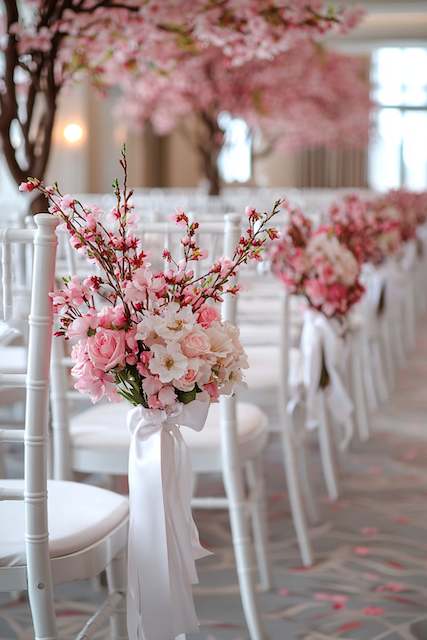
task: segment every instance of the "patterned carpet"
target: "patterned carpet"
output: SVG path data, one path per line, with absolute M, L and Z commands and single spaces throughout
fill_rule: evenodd
M 270 640 L 427 640 L 427 421 L 427 323 L 420 330 L 416 352 L 399 376 L 394 399 L 372 420 L 376 433 L 368 444 L 354 447 L 342 459 L 341 498 L 335 505 L 322 498 L 324 492 L 320 477 L 317 452 L 313 447 L 312 456 L 314 472 L 318 474 L 319 499 L 321 507 L 321 524 L 312 530 L 317 563 L 309 570 L 301 568 L 290 517 L 278 440 L 272 437 L 267 453 L 270 533 L 275 585 L 270 593 L 260 595 L 260 604 Z M 214 556 L 199 563 L 200 584 L 194 592 L 202 629 L 190 640 L 241 640 L 247 636 L 238 593 L 226 513 L 203 512 L 197 515 L 202 541 L 216 552 Z M 61 640 L 72 639 L 103 594 L 88 583 L 78 583 L 57 589 L 57 608 Z M 30 640 L 33 636 L 26 602 L 0 595 L 0 640 Z M 264 397 L 262 403 L 267 409 L 272 406 L 269 398 Z M 108 629 L 96 638 L 109 638 Z M 274 410 L 269 409 L 270 416 L 274 421 Z M 210 488 L 217 480 L 209 478 Z M 213 488 L 221 492 L 220 483 Z

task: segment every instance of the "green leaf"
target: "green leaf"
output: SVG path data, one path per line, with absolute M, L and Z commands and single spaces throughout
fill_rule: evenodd
M 195 400 L 197 393 L 196 387 L 194 387 L 193 390 L 189 391 L 176 390 L 178 400 L 184 404 L 187 404 Z

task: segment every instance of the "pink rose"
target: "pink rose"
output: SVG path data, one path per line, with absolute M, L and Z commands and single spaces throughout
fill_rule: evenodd
M 204 332 L 197 328 L 182 338 L 180 343 L 182 351 L 188 358 L 193 358 L 198 357 L 209 352 L 210 346 L 210 342 L 208 336 Z
M 102 328 L 98 328 L 96 334 L 87 339 L 87 350 L 89 358 L 95 367 L 103 371 L 108 371 L 117 366 L 124 366 L 125 358 L 126 334 L 122 331 Z
M 209 328 L 213 322 L 219 320 L 220 317 L 218 312 L 215 307 L 208 305 L 204 305 L 199 311 L 197 321 L 204 329 Z
M 194 386 L 197 380 L 198 375 L 198 371 L 189 367 L 184 376 L 174 381 L 175 387 L 183 391 L 190 391 L 194 389 Z

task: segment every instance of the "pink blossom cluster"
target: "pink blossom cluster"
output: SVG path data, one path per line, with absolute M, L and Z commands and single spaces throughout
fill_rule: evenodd
M 293 210 L 287 207 L 289 218 L 277 241 L 273 242 L 270 248 L 270 257 L 273 272 L 285 285 L 290 292 L 305 297 L 309 306 L 329 317 L 343 317 L 362 296 L 364 289 L 360 282 L 360 265 L 351 250 L 336 236 L 333 225 L 323 226 L 314 231 L 311 224 L 300 210 Z
M 88 70 L 96 83 L 113 83 L 136 66 L 169 68 L 184 50 L 195 54 L 209 46 L 219 47 L 235 63 L 240 64 L 254 58 L 272 58 L 295 42 L 318 37 L 331 30 L 346 31 L 360 19 L 359 11 L 335 9 L 323 0 L 290 0 L 286 3 L 262 0 L 207 2 L 203 0 L 144 0 L 128 0 L 105 2 L 98 0 L 83 0 L 78 2 L 54 3 L 43 0 L 28 0 L 22 3 L 10 2 L 3 18 L 4 47 L 15 47 L 22 60 L 22 68 L 30 74 L 38 65 L 41 57 L 55 51 L 54 71 L 57 84 Z
M 377 197 L 366 200 L 355 194 L 346 196 L 332 205 L 329 210 L 329 217 L 335 233 L 340 240 L 350 248 L 360 263 L 369 262 L 373 264 L 379 264 L 390 256 L 398 255 L 404 243 L 415 238 L 417 234 L 417 226 L 423 224 L 427 221 L 427 192 L 414 192 L 404 189 L 390 191 Z
M 354 254 L 360 264 L 369 263 L 377 265 L 384 261 L 387 257 L 398 253 L 402 243 L 401 220 L 395 208 L 383 204 L 377 199 L 368 202 L 356 194 L 350 194 L 333 204 L 329 210 L 329 219 L 337 236 Z
M 254 131 L 262 130 L 265 140 L 278 148 L 294 148 L 319 144 L 347 146 L 365 146 L 369 138 L 371 106 L 369 82 L 364 75 L 361 59 L 329 50 L 309 42 L 299 44 L 270 60 L 251 61 L 236 67 L 222 49 L 211 47 L 200 51 L 198 55 L 182 54 L 178 65 L 165 74 L 154 69 L 149 73 L 144 65 L 135 67 L 132 74 L 123 74 L 118 83 L 124 93 L 118 109 L 138 125 L 149 120 L 159 134 L 165 134 L 182 124 L 187 116 L 194 115 L 202 128 L 206 122 L 216 122 L 220 113 L 224 111 L 244 119 Z M 225 140 L 219 136 L 214 146 L 221 148 Z M 171 90 L 175 99 L 169 99 Z
M 223 300 L 223 296 L 237 294 L 238 288 L 233 280 L 240 266 L 252 260 L 260 260 L 267 241 L 277 236 L 276 230 L 268 225 L 279 210 L 279 200 L 270 213 L 260 213 L 249 207 L 246 212 L 248 223 L 231 256 L 216 259 L 205 274 L 196 275 L 192 264 L 207 256 L 196 240 L 199 223 L 190 221 L 184 211 L 176 211 L 175 220 L 183 229 L 181 241 L 182 259 L 177 261 L 167 249 L 162 252 L 168 268 L 156 272 L 148 261 L 140 240 L 129 224 L 134 211 L 131 202 L 132 193 L 127 186 L 127 159 L 123 150 L 121 162 L 124 173 L 123 188 L 115 181 L 116 205 L 112 212 L 115 223 L 112 229 L 106 225 L 104 213 L 96 207 L 86 207 L 71 196 L 62 194 L 57 186 L 44 186 L 39 180 L 31 179 L 21 185 L 21 190 L 28 191 L 36 188 L 50 200 L 49 212 L 60 217 L 68 231 L 73 248 L 97 266 L 97 274 L 81 280 L 76 276 L 64 279 L 63 286 L 52 294 L 54 310 L 59 322 L 58 334 L 77 341 L 72 350 L 74 365 L 72 371 L 78 390 L 90 396 L 94 402 L 104 397 L 113 399 L 120 395 L 134 404 L 154 409 L 174 410 L 179 402 L 188 403 L 199 394 L 214 401 L 222 394 L 229 394 L 242 379 L 241 370 L 247 366 L 246 356 L 240 343 L 238 331 L 231 323 L 221 322 L 215 305 Z
M 427 192 L 415 192 L 403 188 L 392 190 L 374 200 L 371 207 L 377 212 L 381 213 L 385 211 L 389 212 L 389 215 L 396 217 L 399 221 L 402 243 L 415 238 L 417 226 L 426 222 L 427 218 Z

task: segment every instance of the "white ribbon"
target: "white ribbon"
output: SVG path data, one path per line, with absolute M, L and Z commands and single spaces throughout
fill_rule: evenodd
M 319 404 L 320 394 L 324 393 L 330 410 L 336 422 L 344 428 L 343 440 L 341 444 L 342 449 L 347 447 L 353 434 L 353 429 L 351 417 L 353 412 L 353 404 L 343 381 L 343 376 L 348 358 L 348 346 L 347 342 L 330 320 L 320 313 L 307 309 L 304 315 L 304 321 L 301 339 L 301 347 L 303 358 L 303 381 L 305 389 L 307 409 L 307 428 L 312 429 L 318 427 Z M 321 377 L 323 364 L 329 377 L 328 385 L 321 389 Z
M 168 416 L 165 411 L 144 409 L 141 405 L 128 412 L 128 425 L 131 435 L 129 459 L 129 485 L 130 519 L 128 554 L 128 585 L 127 608 L 129 640 L 172 640 L 179 634 L 198 630 L 198 623 L 193 602 L 191 585 L 198 582 L 194 560 L 210 554 L 200 546 L 198 532 L 191 513 L 192 475 L 190 459 L 178 425 L 186 426 L 198 431 L 203 428 L 210 404 L 196 400 L 187 405 L 182 405 L 177 413 Z

